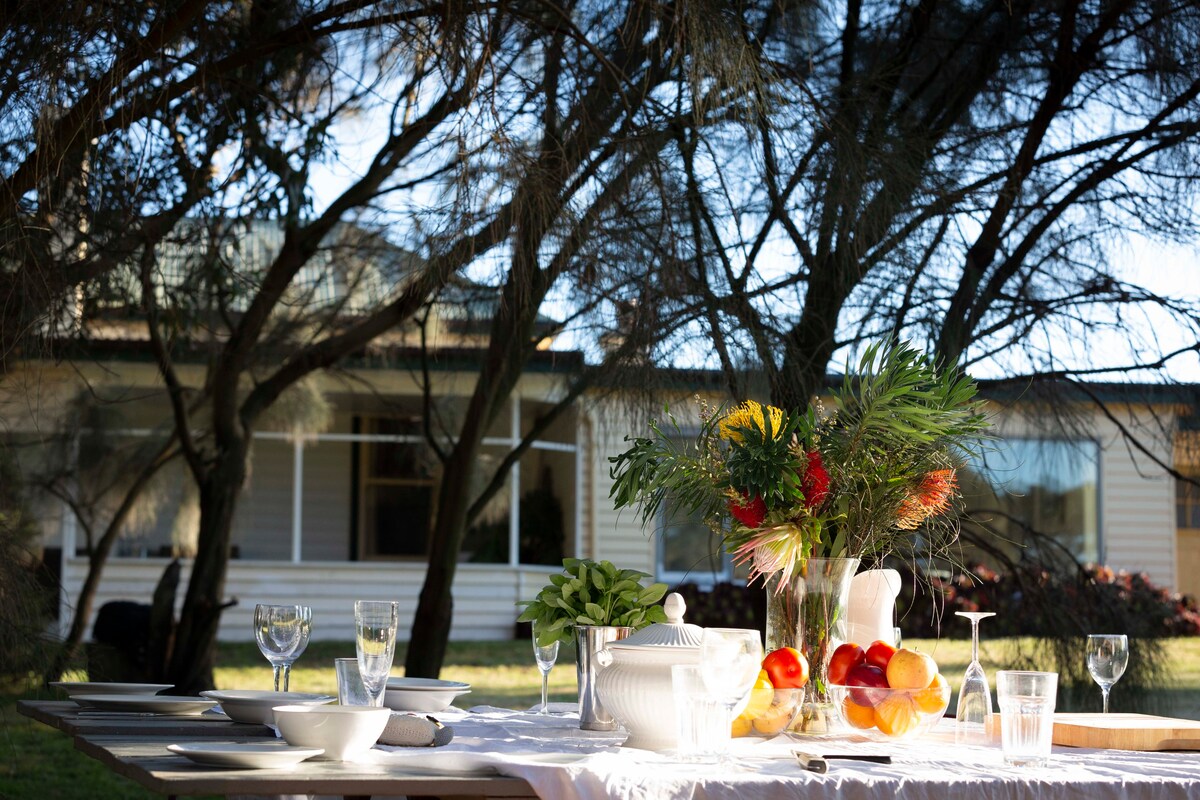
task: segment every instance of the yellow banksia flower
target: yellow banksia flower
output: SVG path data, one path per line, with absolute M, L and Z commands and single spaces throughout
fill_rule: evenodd
M 743 435 L 739 428 L 753 427 L 763 432 L 767 439 L 776 439 L 782 431 L 784 413 L 782 409 L 772 406 L 766 406 L 764 415 L 764 406 L 753 400 L 747 400 L 732 409 L 719 423 L 719 432 L 722 438 L 739 443 L 743 441 Z

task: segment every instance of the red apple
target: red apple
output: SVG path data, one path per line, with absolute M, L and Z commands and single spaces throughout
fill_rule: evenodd
M 762 669 L 766 671 L 771 683 L 776 689 L 787 688 L 801 688 L 808 682 L 809 674 L 809 665 L 804 655 L 794 648 L 784 647 L 771 652 L 762 662 Z
M 885 672 L 877 667 L 863 663 L 851 668 L 847 675 L 847 686 L 867 688 L 852 688 L 849 693 L 852 701 L 861 706 L 874 706 L 888 695 L 888 684 Z
M 866 651 L 865 658 L 867 664 L 877 667 L 886 672 L 888 664 L 892 657 L 897 652 L 897 648 L 888 642 L 881 640 L 876 640 L 870 645 Z
M 851 668 L 864 662 L 865 652 L 861 646 L 852 642 L 847 642 L 836 648 L 831 657 L 828 669 L 828 677 L 830 682 L 837 685 L 846 685 L 847 674 Z

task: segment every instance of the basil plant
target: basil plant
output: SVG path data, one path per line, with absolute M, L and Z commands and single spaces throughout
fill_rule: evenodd
M 667 592 L 667 585 L 659 582 L 644 587 L 641 580 L 651 577 L 648 573 L 627 569 L 621 570 L 608 561 L 567 558 L 563 560 L 563 574 L 551 576 L 549 585 L 542 589 L 534 600 L 519 602 L 526 607 L 517 622 L 532 622 L 538 634 L 539 645 L 572 641 L 575 625 L 627 626 L 638 629 L 655 622 L 665 622 L 667 618 L 659 602 Z

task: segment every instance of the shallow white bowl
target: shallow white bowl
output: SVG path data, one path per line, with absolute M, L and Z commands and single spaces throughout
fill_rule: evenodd
M 324 749 L 324 754 L 317 760 L 352 761 L 370 750 L 384 730 L 391 716 L 391 709 L 361 706 L 321 705 L 281 705 L 274 708 L 275 723 L 286 742 L 294 746 Z
M 388 678 L 384 699 L 385 706 L 395 710 L 430 713 L 445 710 L 457 696 L 470 692 L 470 685 L 466 683 L 426 678 L 404 678 Z
M 335 701 L 335 697 L 310 693 L 245 690 L 201 691 L 201 696 L 216 700 L 221 706 L 221 710 L 235 722 L 267 725 L 274 724 L 273 708 L 282 705 L 320 705 Z

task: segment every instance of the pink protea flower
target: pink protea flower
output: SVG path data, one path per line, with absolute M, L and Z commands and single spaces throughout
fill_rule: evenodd
M 800 530 L 789 523 L 760 530 L 755 533 L 743 544 L 734 551 L 734 561 L 739 565 L 750 564 L 749 584 L 759 577 L 765 578 L 776 573 L 780 573 L 780 579 L 775 592 L 780 592 L 788 585 L 803 555 L 803 540 Z

